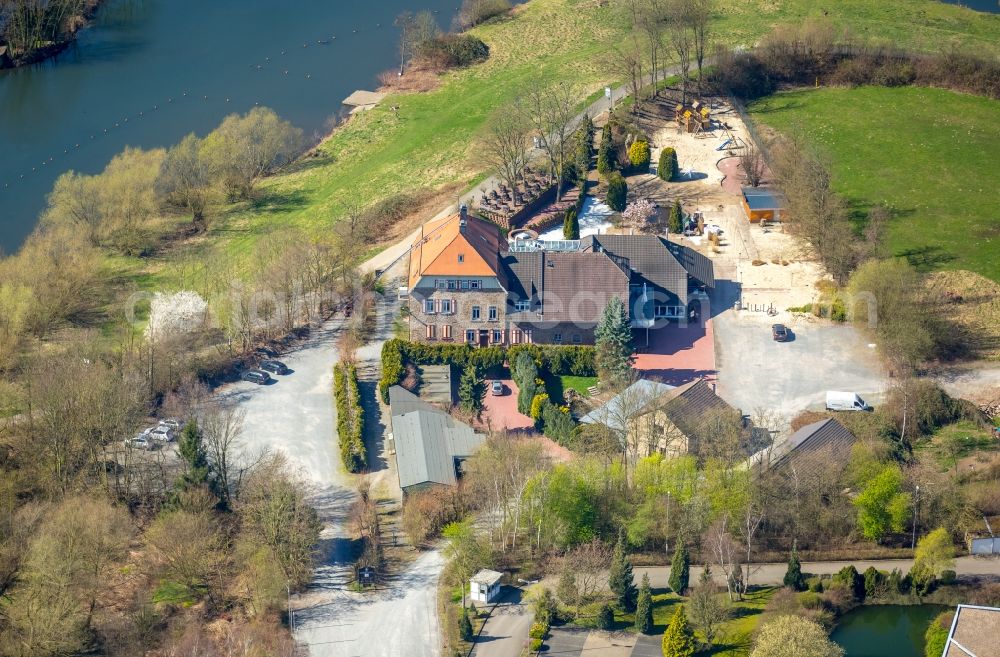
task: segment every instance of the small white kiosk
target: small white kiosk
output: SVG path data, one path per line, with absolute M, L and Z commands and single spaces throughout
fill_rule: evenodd
M 487 603 L 491 603 L 499 596 L 501 587 L 500 582 L 502 578 L 502 573 L 491 570 L 481 570 L 472 577 L 470 581 L 470 596 L 473 601 Z

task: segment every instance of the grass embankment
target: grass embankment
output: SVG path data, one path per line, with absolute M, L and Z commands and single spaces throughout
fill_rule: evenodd
M 835 190 L 845 196 L 856 211 L 863 214 L 875 204 L 886 204 L 894 215 L 886 237 L 891 254 L 906 256 L 921 269 L 969 270 L 1000 282 L 1000 223 L 996 216 L 1000 195 L 996 182 L 995 154 L 1000 151 L 1000 102 L 938 89 L 865 87 L 853 89 L 819 89 L 780 93 L 755 103 L 749 108 L 757 120 L 782 132 L 799 132 L 830 157 Z
M 296 226 L 317 234 L 330 229 L 350 202 L 365 206 L 399 192 L 456 185 L 468 187 L 485 176 L 484 165 L 476 159 L 475 138 L 491 114 L 531 87 L 565 80 L 579 85 L 581 99 L 592 96 L 617 75 L 611 72 L 608 53 L 626 37 L 627 20 L 616 3 L 601 4 L 592 0 L 533 0 L 515 10 L 513 16 L 475 28 L 474 33 L 488 43 L 492 53 L 487 63 L 444 75 L 440 87 L 430 92 L 391 95 L 379 108 L 354 118 L 319 146 L 319 157 L 305 159 L 262 184 L 260 202 L 232 207 L 214 220 L 210 234 L 152 261 L 133 261 L 125 266 L 126 274 L 145 289 L 180 288 L 210 289 L 221 272 L 245 270 L 250 257 L 269 236 Z M 844 0 L 828 13 L 810 0 L 751 0 L 747 2 L 721 2 L 713 28 L 716 42 L 749 47 L 776 25 L 800 23 L 809 18 L 824 19 L 864 37 L 881 38 L 900 46 L 929 51 L 953 42 L 984 52 L 1000 52 L 1000 19 L 931 0 L 893 0 L 876 4 L 868 0 Z

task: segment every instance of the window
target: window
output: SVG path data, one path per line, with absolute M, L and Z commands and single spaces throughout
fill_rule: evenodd
M 520 312 L 526 311 L 530 310 L 530 300 L 519 300 L 515 302 L 515 311 Z
M 435 303 L 433 299 L 426 299 L 424 302 L 424 312 L 427 314 L 435 314 Z
M 457 281 L 453 280 L 449 280 L 448 282 L 447 280 L 447 289 L 452 290 L 456 289 L 457 287 Z
M 489 321 L 498 321 L 498 308 L 495 306 L 488 306 L 488 317 Z
M 429 323 L 426 327 L 426 338 L 429 340 L 434 340 L 436 337 L 436 326 Z
M 464 290 L 466 290 L 470 289 L 470 286 L 469 281 L 461 281 L 460 284 L 460 288 Z
M 572 338 L 572 342 L 575 344 L 581 344 L 582 339 L 581 338 L 580 334 L 573 334 Z
M 562 334 L 558 332 L 553 334 L 553 342 L 556 343 L 561 343 L 562 341 Z
M 681 308 L 677 306 L 656 305 L 654 311 L 654 316 L 658 318 L 681 317 Z
M 480 280 L 470 280 L 469 283 L 471 289 L 480 289 L 482 286 L 482 281 Z
M 457 257 L 458 261 L 459 265 L 460 264 L 464 263 L 464 254 L 460 253 L 459 253 Z
M 442 328 L 442 340 L 452 340 L 452 325 L 445 324 Z
M 435 287 L 438 289 L 446 289 L 448 284 L 448 281 L 440 279 L 435 280 Z
M 466 342 L 469 343 L 474 343 L 476 340 L 476 330 L 466 330 L 465 334 Z
M 440 312 L 443 314 L 451 314 L 453 311 L 453 303 L 451 299 L 442 299 L 440 302 Z
M 530 344 L 533 342 L 532 337 L 532 331 L 530 330 L 525 330 L 524 333 L 524 342 L 528 344 Z
M 473 321 L 477 321 L 481 319 L 481 310 L 480 306 L 472 306 L 471 317 Z
M 511 329 L 511 344 L 519 344 L 521 341 L 521 330 L 517 329 Z
M 493 329 L 492 334 L 492 343 L 502 343 L 503 339 L 503 334 L 502 330 Z

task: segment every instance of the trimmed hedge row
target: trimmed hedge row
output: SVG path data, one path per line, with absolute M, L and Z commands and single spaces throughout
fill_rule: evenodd
M 403 380 L 407 362 L 415 365 L 432 364 L 449 364 L 462 369 L 471 364 L 481 372 L 500 366 L 506 361 L 512 364 L 520 353 L 529 353 L 540 370 L 545 370 L 554 375 L 572 374 L 578 376 L 593 376 L 596 372 L 594 347 L 579 345 L 566 346 L 526 344 L 508 346 L 474 347 L 467 344 L 429 344 L 392 339 L 385 342 L 381 353 L 382 376 L 378 385 L 383 402 L 388 403 L 388 391 L 391 386 L 399 384 Z
M 361 405 L 356 366 L 348 363 L 339 363 L 334 366 L 334 392 L 337 414 L 337 427 L 339 447 L 343 464 L 349 472 L 356 473 L 367 467 L 367 455 L 363 440 L 364 417 Z

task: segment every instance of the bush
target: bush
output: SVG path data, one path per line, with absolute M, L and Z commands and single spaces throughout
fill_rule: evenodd
M 550 402 L 543 404 L 542 413 L 542 428 L 544 435 L 561 444 L 567 444 L 572 437 L 576 427 L 576 425 L 566 408 L 558 406 Z
M 535 421 L 537 425 L 541 424 L 542 416 L 542 412 L 545 404 L 549 402 L 549 397 L 547 393 L 539 393 L 534 396 L 531 403 L 529 416 Z
M 602 138 L 598 149 L 597 166 L 597 170 L 599 174 L 606 177 L 614 171 L 615 165 L 615 159 L 612 140 L 612 132 L 610 123 L 605 125 L 602 131 Z
M 531 638 L 529 646 L 531 652 L 536 652 L 540 651 L 543 645 L 543 641 L 540 639 Z
M 944 652 L 947 639 L 954 616 L 954 612 L 950 611 L 945 611 L 940 614 L 931 622 L 926 631 L 925 636 L 925 657 L 940 657 Z
M 334 392 L 337 415 L 337 429 L 341 458 L 345 468 L 350 472 L 355 473 L 365 468 L 367 464 L 367 455 L 363 440 L 364 415 L 360 403 L 356 366 L 350 363 L 338 363 L 334 368 Z
M 459 618 L 459 635 L 462 641 L 469 642 L 473 640 L 473 630 L 470 618 L 467 609 L 463 608 L 461 615 Z
M 649 145 L 647 141 L 635 141 L 629 148 L 628 153 L 629 159 L 632 169 L 641 172 L 647 171 L 650 163 L 651 155 Z
M 445 34 L 422 42 L 417 48 L 417 57 L 428 64 L 441 68 L 452 68 L 469 66 L 486 60 L 489 56 L 489 48 L 482 40 L 470 35 Z
M 677 155 L 675 149 L 670 147 L 662 148 L 658 161 L 657 174 L 662 180 L 669 181 L 675 179 L 677 176 L 679 168 Z
M 529 637 L 535 639 L 544 640 L 548 632 L 549 628 L 548 624 L 539 622 L 533 622 L 529 631 Z
M 832 582 L 835 584 L 840 584 L 857 599 L 862 600 L 865 593 L 864 580 L 852 564 L 843 568 L 832 576 Z
M 824 586 L 821 578 L 817 577 L 811 577 L 807 581 L 808 590 L 812 592 L 821 593 L 824 591 Z
M 606 201 L 609 207 L 615 211 L 620 212 L 625 209 L 627 201 L 627 184 L 623 176 L 619 173 L 612 173 L 609 179 L 606 197 Z
M 949 569 L 942 571 L 939 578 L 940 585 L 952 585 L 956 583 L 957 579 L 957 575 L 956 571 Z
M 464 30 L 480 24 L 507 12 L 512 8 L 509 0 L 464 0 L 456 20 L 457 25 Z
M 607 631 L 612 629 L 614 624 L 614 614 L 612 609 L 609 605 L 605 604 L 600 608 L 597 618 L 597 627 L 602 630 Z
M 871 598 L 876 596 L 880 589 L 882 584 L 886 581 L 886 575 L 876 569 L 872 566 L 865 570 L 863 576 L 864 588 L 866 597 Z
M 810 591 L 799 592 L 797 600 L 799 605 L 805 609 L 813 610 L 821 608 L 823 605 L 823 599 L 818 593 Z

